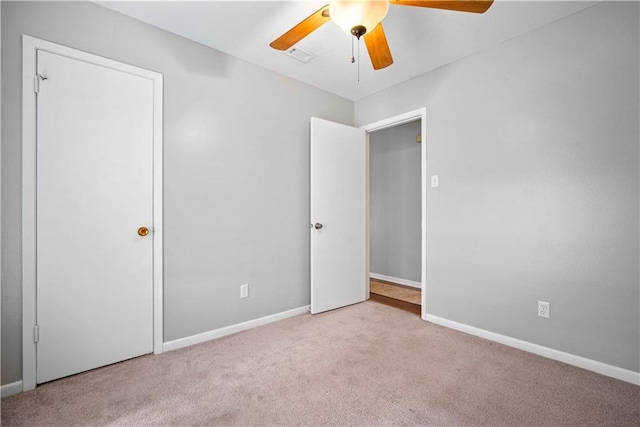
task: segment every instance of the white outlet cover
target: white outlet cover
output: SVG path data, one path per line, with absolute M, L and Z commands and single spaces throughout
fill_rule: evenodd
M 548 302 L 542 301 L 538 301 L 538 315 L 539 317 L 548 318 L 550 317 L 550 303 Z
M 432 188 L 436 188 L 439 187 L 439 177 L 438 175 L 435 175 L 431 176 L 431 186 Z

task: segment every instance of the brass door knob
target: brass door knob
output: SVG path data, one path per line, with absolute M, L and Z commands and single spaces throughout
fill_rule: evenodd
M 146 227 L 140 227 L 137 231 L 138 235 L 143 237 L 148 235 L 149 233 L 149 229 Z

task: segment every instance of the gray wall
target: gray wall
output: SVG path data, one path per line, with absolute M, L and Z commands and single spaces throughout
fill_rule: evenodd
M 309 141 L 309 117 L 316 116 L 347 124 L 353 124 L 353 106 L 352 102 L 237 59 L 88 2 L 1 2 L 2 9 L 2 384 L 11 383 L 21 378 L 21 80 L 21 37 L 23 33 L 159 72 L 164 73 L 164 113 L 165 323 L 165 342 L 309 304 Z M 250 283 L 250 298 L 239 300 L 239 286 L 243 283 Z
M 416 137 L 421 131 L 420 120 L 374 132 L 370 136 L 370 272 L 417 282 L 421 279 L 421 144 L 416 143 Z
M 427 175 L 439 174 L 440 188 L 428 188 L 426 308 L 430 314 L 635 371 L 640 371 L 639 266 L 639 6 L 637 2 L 605 2 L 515 39 L 356 102 L 357 126 L 427 106 Z M 537 318 L 537 300 L 549 301 L 551 319 Z

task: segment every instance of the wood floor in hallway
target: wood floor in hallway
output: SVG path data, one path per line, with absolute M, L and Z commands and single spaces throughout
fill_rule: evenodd
M 399 308 L 410 312 L 419 315 L 421 314 L 421 290 L 419 289 L 390 282 L 377 279 L 370 279 L 370 299 L 374 301 Z

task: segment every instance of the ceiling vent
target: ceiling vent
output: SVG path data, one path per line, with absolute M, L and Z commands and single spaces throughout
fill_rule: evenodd
M 291 48 L 285 51 L 285 55 L 304 63 L 309 63 L 310 61 L 314 56 L 314 55 L 297 47 L 291 47 Z

